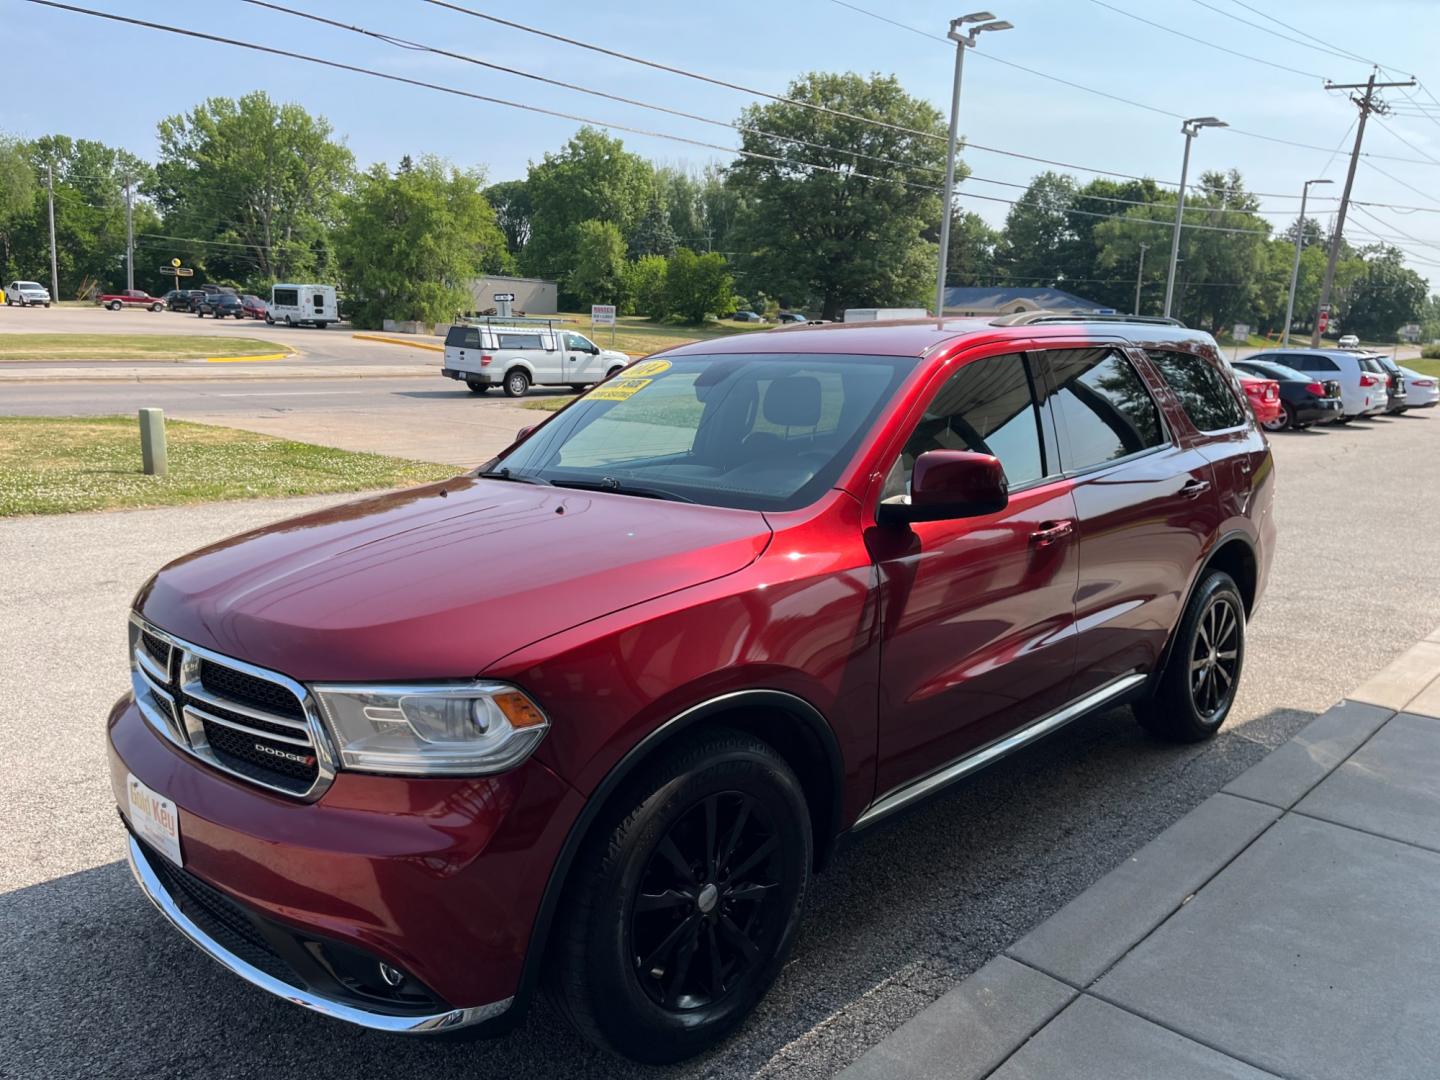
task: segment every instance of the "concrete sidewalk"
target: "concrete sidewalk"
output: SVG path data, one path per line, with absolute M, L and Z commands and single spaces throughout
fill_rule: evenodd
M 1440 765 L 1440 634 L 1440 628 L 1384 670 L 913 1019 L 842 1073 L 842 1079 L 1073 1080 L 1248 1078 L 1406 1080 L 1440 1075 Z

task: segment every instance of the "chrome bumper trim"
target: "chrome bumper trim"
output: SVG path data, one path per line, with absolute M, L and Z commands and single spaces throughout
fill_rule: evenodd
M 452 1030 L 480 1023 L 500 1015 L 511 1007 L 514 997 L 479 1006 L 420 1016 L 401 1016 L 374 1012 L 318 996 L 285 983 L 254 967 L 221 946 L 182 912 L 152 869 L 135 839 L 128 838 L 128 858 L 131 870 L 142 891 L 176 929 L 210 958 L 259 989 L 315 1012 L 371 1030 L 394 1034 L 425 1034 Z

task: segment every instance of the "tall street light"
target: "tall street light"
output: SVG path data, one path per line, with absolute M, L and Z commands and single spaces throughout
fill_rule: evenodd
M 1140 315 L 1140 308 L 1141 290 L 1145 253 L 1151 245 L 1142 241 L 1139 245 L 1139 254 L 1135 292 L 1134 315 Z
M 958 116 L 965 48 L 974 47 L 980 32 L 1013 29 L 1012 23 L 996 19 L 989 11 L 979 11 L 951 20 L 948 37 L 957 43 L 949 127 L 947 161 L 944 184 L 935 312 L 937 318 L 943 316 L 944 296 L 947 272 L 948 248 L 952 212 Z M 960 28 L 971 25 L 968 34 L 962 33 Z
M 1291 276 L 1285 321 L 1282 339 L 1282 347 L 1288 347 L 1290 342 L 1291 324 L 1304 239 L 1305 212 L 1309 186 L 1316 184 L 1332 184 L 1333 181 L 1326 179 L 1312 179 L 1306 181 L 1302 188 L 1302 198 L 1296 232 L 1295 256 Z
M 1177 266 L 1190 153 L 1192 140 L 1203 127 L 1225 127 L 1229 125 L 1214 117 L 1201 117 L 1184 120 L 1182 124 L 1182 132 L 1185 136 L 1185 145 L 1170 259 L 1168 269 L 1163 314 L 1167 318 L 1171 316 L 1175 276 Z

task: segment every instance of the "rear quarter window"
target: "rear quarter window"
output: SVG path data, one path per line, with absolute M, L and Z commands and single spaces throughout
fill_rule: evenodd
M 498 347 L 502 349 L 525 350 L 539 350 L 541 346 L 539 335 L 530 334 L 509 334 L 501 332 L 498 336 Z
M 446 347 L 477 349 L 481 348 L 478 328 L 459 326 L 452 326 L 448 331 L 445 343 Z
M 1197 429 L 1203 432 L 1220 431 L 1241 425 L 1245 420 L 1245 414 L 1223 375 L 1205 358 L 1191 354 L 1166 351 L 1151 351 L 1147 353 Z

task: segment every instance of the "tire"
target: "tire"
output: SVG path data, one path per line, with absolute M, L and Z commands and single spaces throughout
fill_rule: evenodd
M 287 315 L 285 319 L 285 324 L 287 328 L 294 328 L 295 324 L 291 316 Z
M 272 316 L 267 313 L 264 318 L 267 325 L 274 325 L 274 320 Z
M 118 301 L 112 301 L 106 306 L 112 311 L 120 311 L 123 305 Z
M 51 305 L 51 301 L 47 301 L 42 305 L 47 309 L 49 309 Z
M 196 312 L 197 317 L 203 319 L 204 315 L 204 311 L 198 310 Z
M 490 388 L 489 384 L 484 384 L 467 380 L 466 384 L 469 390 L 476 395 L 483 395 L 487 393 Z
M 1261 424 L 1267 432 L 1275 432 L 1297 428 L 1294 411 L 1288 402 L 1281 402 L 1281 414 L 1277 419 Z
M 1245 642 L 1245 606 L 1235 581 L 1222 570 L 1209 572 L 1195 590 L 1178 627 L 1167 664 L 1150 699 L 1136 706 L 1137 717 L 1145 728 L 1157 737 L 1176 742 L 1197 742 L 1214 736 L 1230 710 L 1243 670 Z
M 613 378 L 624 370 L 624 366 L 617 366 L 612 368 L 606 373 L 605 380 Z
M 507 373 L 504 384 L 504 391 L 507 396 L 514 398 L 522 397 L 528 390 L 531 383 L 527 374 L 523 369 L 517 368 Z
M 575 393 L 583 393 L 587 388 L 586 384 L 569 384 L 569 389 Z
M 163 310 L 163 304 L 158 303 L 150 305 L 150 310 L 153 312 L 159 312 Z
M 327 324 L 322 321 L 318 321 L 313 324 L 315 329 L 320 330 L 324 330 Z
M 582 847 L 567 884 L 549 962 L 548 987 L 560 1010 L 586 1038 L 609 1050 L 646 1063 L 664 1064 L 692 1056 L 724 1038 L 741 1024 L 781 970 L 798 926 L 813 857 L 809 814 L 800 784 L 786 763 L 770 746 L 746 734 L 722 728 L 681 742 L 625 787 Z
M 1336 419 L 1333 423 L 1338 426 L 1349 425 L 1354 418 L 1355 417 L 1346 415 Z

